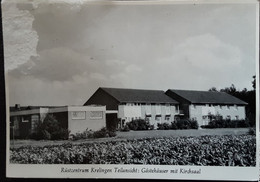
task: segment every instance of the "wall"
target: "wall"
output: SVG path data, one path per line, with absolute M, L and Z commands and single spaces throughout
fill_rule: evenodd
M 89 98 L 89 99 L 84 105 L 84 106 L 91 105 L 105 105 L 107 110 L 117 110 L 118 108 L 118 106 L 119 102 L 117 100 L 107 93 L 100 88 Z
M 238 116 L 238 119 L 244 119 L 246 118 L 245 113 L 245 106 L 239 106 L 235 107 L 234 105 L 230 105 L 229 108 L 225 105 L 219 106 L 221 105 L 212 105 L 214 106 L 206 105 L 197 105 L 197 103 L 194 109 L 194 104 L 193 104 L 189 106 L 190 119 L 194 118 L 195 119 L 198 121 L 199 126 L 208 124 L 209 120 L 208 118 L 203 118 L 203 116 L 208 115 L 209 112 L 211 112 L 211 114 L 215 115 L 219 114 L 219 115 L 223 116 L 223 119 L 226 119 L 228 115 L 231 117 L 231 121 L 232 120 L 236 119 L 236 116 Z
M 71 134 L 74 134 L 78 132 L 84 132 L 86 129 L 95 131 L 101 129 L 101 128 L 106 126 L 106 121 L 105 106 L 100 106 L 102 107 L 69 107 L 68 110 L 68 127 L 70 131 Z
M 24 110 L 12 112 L 10 112 L 10 138 L 13 139 L 13 138 L 18 139 L 24 139 L 28 138 L 31 133 L 35 131 L 37 123 L 40 121 L 40 110 L 38 109 L 34 109 L 30 110 Z
M 176 94 L 170 90 L 168 90 L 164 93 L 173 99 L 179 102 L 180 111 L 181 110 L 182 110 L 184 115 L 183 117 L 185 118 L 189 118 L 190 115 L 189 110 L 189 106 L 191 102 L 182 97 L 177 94 Z
M 174 119 L 174 115 L 179 114 L 179 107 L 176 113 L 175 109 L 175 105 L 170 105 L 166 106 L 165 104 L 154 105 L 156 104 L 134 104 L 128 103 L 126 104 L 122 104 L 118 106 L 118 117 L 125 120 L 126 122 L 130 122 L 131 120 L 138 119 L 149 119 L 150 124 L 153 124 L 156 128 L 158 123 L 162 123 L 166 122 L 170 123 L 175 120 Z M 166 119 L 166 115 L 167 117 L 169 119 Z

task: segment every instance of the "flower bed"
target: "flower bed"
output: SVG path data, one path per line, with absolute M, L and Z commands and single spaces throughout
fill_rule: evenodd
M 22 147 L 10 150 L 10 163 L 35 164 L 131 164 L 182 165 L 224 166 L 256 166 L 256 151 L 255 136 L 247 135 L 233 136 L 227 135 L 225 136 L 202 136 L 198 137 L 156 138 L 121 141 L 113 141 L 96 143 L 74 144 L 69 143 L 61 145 L 57 145 L 40 147 Z

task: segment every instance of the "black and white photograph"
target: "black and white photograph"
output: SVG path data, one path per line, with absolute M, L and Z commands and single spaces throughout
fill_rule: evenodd
M 8 177 L 109 178 L 200 179 L 259 180 L 258 148 L 259 118 L 259 22 L 259 6 L 257 0 L 221 1 L 88 1 L 54 0 L 50 1 L 8 0 L 2 2 L 2 14 L 6 86 L 7 133 L 6 164 Z M 49 171 L 45 175 L 36 169 Z M 215 174 L 216 169 L 224 175 Z

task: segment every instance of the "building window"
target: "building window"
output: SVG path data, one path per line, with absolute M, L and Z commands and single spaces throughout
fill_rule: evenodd
M 37 115 L 32 115 L 31 118 L 31 129 L 33 133 L 36 129 L 38 125 L 39 121 L 39 116 Z
M 150 122 L 151 120 L 151 116 L 146 116 L 146 121 Z
M 156 116 L 155 119 L 156 121 L 160 122 L 161 120 L 161 116 Z
M 90 119 L 102 119 L 103 117 L 103 111 L 91 111 L 90 114 Z M 85 115 L 87 113 L 85 112 L 84 112 Z M 83 118 L 84 116 L 81 117 Z M 82 114 L 83 115 L 83 112 Z
M 207 119 L 207 115 L 205 115 L 201 117 L 204 119 Z
M 192 121 L 196 121 L 197 119 L 198 118 L 194 117 L 193 116 Z
M 170 119 L 170 115 L 166 115 L 165 118 L 166 121 L 169 121 Z
M 227 109 L 230 109 L 230 107 L 231 106 L 227 105 Z
M 73 111 L 71 114 L 72 120 L 79 120 L 86 119 L 86 112 L 84 111 Z M 90 117 L 92 120 L 95 116 L 96 115 L 97 115 L 96 111 L 91 111 L 90 113 Z
M 13 125 L 14 129 L 19 129 L 19 121 L 17 116 L 15 116 L 13 121 Z
M 222 105 L 219 105 L 219 108 L 222 109 Z
M 178 113 L 179 112 L 179 108 L 178 105 L 175 105 L 175 113 Z
M 238 110 L 238 106 L 236 105 L 234 105 L 234 107 L 237 111 Z
M 26 123 L 30 121 L 26 118 L 24 117 L 23 117 L 22 118 L 22 122 Z
M 237 115 L 235 116 L 236 120 L 239 120 L 239 116 Z

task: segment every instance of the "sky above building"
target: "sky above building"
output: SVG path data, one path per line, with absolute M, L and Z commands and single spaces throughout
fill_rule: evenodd
M 16 3 L 10 1 L 3 4 L 3 14 L 5 57 L 5 67 L 8 74 L 7 80 L 10 105 L 18 104 L 25 105 L 82 105 L 95 91 L 99 87 L 108 87 L 150 89 L 162 90 L 173 89 L 207 90 L 212 87 L 219 89 L 233 85 L 241 90 L 245 88 L 252 90 L 252 76 L 256 74 L 256 4 L 156 4 L 119 4 L 111 2 L 106 4 L 96 3 L 67 3 L 43 2 L 37 1 L 33 2 L 27 1 Z

